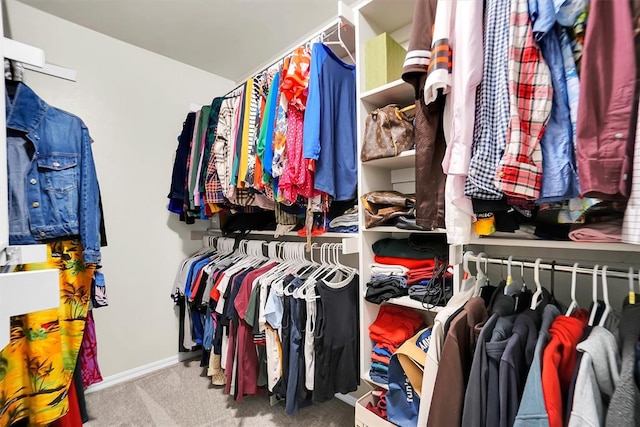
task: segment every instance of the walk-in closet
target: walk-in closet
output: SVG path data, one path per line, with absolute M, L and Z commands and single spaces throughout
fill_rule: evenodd
M 640 426 L 640 3 L 634 0 L 112 0 L 106 1 L 0 0 L 1 51 L 5 68 L 4 139 L 0 151 L 0 426 L 274 426 L 439 427 Z

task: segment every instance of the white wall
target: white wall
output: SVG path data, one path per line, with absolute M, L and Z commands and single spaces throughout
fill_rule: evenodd
M 103 249 L 103 261 L 110 306 L 95 311 L 100 365 L 103 375 L 107 376 L 175 355 L 177 351 L 177 322 L 169 292 L 179 261 L 201 245 L 189 240 L 189 229 L 206 229 L 205 221 L 189 227 L 180 222 L 166 208 L 176 141 L 190 103 L 205 104 L 235 86 L 231 81 L 122 42 L 55 17 L 13 0 L 7 0 L 8 26 L 5 30 L 12 38 L 45 49 L 47 61 L 78 70 L 78 81 L 74 83 L 30 72 L 26 76 L 26 83 L 48 103 L 78 115 L 85 121 L 94 140 L 93 150 L 102 193 L 109 247 Z

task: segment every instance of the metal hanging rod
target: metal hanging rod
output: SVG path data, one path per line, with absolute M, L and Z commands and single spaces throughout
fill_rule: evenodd
M 235 92 L 242 88 L 248 79 L 253 77 L 268 70 L 281 62 L 286 58 L 291 55 L 298 46 L 302 46 L 315 40 L 321 38 L 324 40 L 335 33 L 340 31 L 343 25 L 348 25 L 348 21 L 344 20 L 342 17 L 338 17 L 323 28 L 312 35 L 299 42 L 292 48 L 288 49 L 286 53 L 279 56 L 278 58 L 267 65 L 252 73 L 233 89 L 223 96 L 226 97 L 230 97 L 238 95 Z
M 480 257 L 474 254 L 466 256 L 469 261 L 479 261 L 481 265 L 486 261 L 487 263 L 495 265 L 508 265 L 509 263 L 508 259 Z M 574 271 L 573 266 L 558 264 L 553 265 L 548 263 L 540 263 L 539 266 L 540 270 L 546 270 L 551 271 L 552 269 L 558 272 L 566 272 L 570 273 Z M 612 269 L 607 269 L 607 277 L 613 277 L 627 279 L 629 278 L 629 272 Z M 511 266 L 534 268 L 535 266 L 535 262 L 523 260 L 517 260 L 515 259 L 511 261 Z M 579 274 L 593 274 L 594 266 L 588 267 L 579 267 L 575 270 Z M 640 273 L 634 273 L 632 278 L 640 278 Z M 600 268 L 604 266 L 605 264 L 601 264 Z
M 326 243 L 320 244 L 312 243 L 311 249 L 316 250 L 321 250 L 331 248 L 335 248 L 342 249 L 344 244 L 340 243 Z M 272 243 L 279 245 L 306 245 L 302 242 L 282 241 L 262 241 L 262 246 L 267 246 Z M 209 235 L 204 235 L 203 237 L 206 242 L 214 242 L 220 239 L 226 239 L 230 241 L 235 241 L 236 239 L 232 237 Z M 239 240 L 239 242 L 252 242 L 259 241 L 259 239 L 248 239 L 244 238 Z

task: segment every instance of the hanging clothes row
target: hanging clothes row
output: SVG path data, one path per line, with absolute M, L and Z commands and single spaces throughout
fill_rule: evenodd
M 455 0 L 417 0 L 403 78 L 416 89 L 416 181 L 433 184 L 416 189 L 416 215 L 418 226 L 447 228 L 449 243 L 467 244 L 473 236 L 518 231 L 525 237 L 572 240 L 640 243 L 640 203 L 640 149 L 637 140 L 639 57 L 640 41 L 638 37 L 640 3 L 636 1 L 582 0 L 529 0 L 470 2 Z
M 281 61 L 259 73 L 225 96 L 214 98 L 211 104 L 187 115 L 177 148 L 169 197 L 169 210 L 180 215 L 182 220 L 193 223 L 194 218 L 208 218 L 220 212 L 254 212 L 258 210 L 275 211 L 275 222 L 290 229 L 297 224 L 297 215 L 304 217 L 315 213 L 326 213 L 331 201 L 351 201 L 335 217 L 355 205 L 357 174 L 356 153 L 355 66 L 344 62 L 324 43 L 315 43 L 311 46 L 301 46 Z M 329 227 L 326 216 L 317 215 L 318 228 L 325 229 Z M 353 231 L 354 221 L 340 229 L 331 231 Z
M 420 398 L 420 418 L 418 425 L 439 426 L 529 426 L 533 425 L 566 426 L 640 426 L 640 394 L 638 387 L 638 353 L 640 334 L 640 304 L 635 304 L 638 296 L 633 286 L 635 275 L 631 272 L 609 272 L 607 267 L 579 268 L 577 263 L 572 266 L 542 265 L 540 258 L 533 263 L 508 260 L 489 259 L 483 254 L 466 253 L 463 258 L 465 276 L 460 290 L 435 317 L 428 349 Z M 555 270 L 572 271 L 572 300 L 568 306 L 557 300 L 553 292 L 543 287 L 540 272 L 543 267 L 551 270 L 551 284 Z M 607 278 L 611 276 L 629 277 L 630 293 L 623 303 L 622 313 L 617 313 L 610 305 Z M 581 307 L 575 296 L 577 276 L 585 273 L 592 276 L 593 300 L 587 310 Z M 487 263 L 507 264 L 507 276 L 496 286 L 492 285 L 486 270 Z M 525 284 L 523 274 L 525 266 L 534 268 L 534 284 Z M 467 263 L 476 259 L 476 276 L 471 273 Z M 604 301 L 597 300 L 597 289 L 601 284 Z M 512 271 L 512 265 L 520 265 L 520 275 Z
M 341 244 L 325 244 L 311 251 L 320 251 L 320 261 L 305 257 L 305 243 L 250 241 L 220 237 L 209 241 L 204 248 L 182 262 L 171 294 L 180 312 L 179 351 L 187 351 L 201 346 L 203 350 L 202 366 L 207 366 L 214 385 L 223 386 L 225 391 L 239 401 L 245 396 L 259 394 L 266 390 L 277 399 L 284 400 L 286 414 L 296 414 L 301 407 L 331 399 L 337 393 L 348 393 L 356 390 L 359 384 L 359 334 L 358 271 L 340 263 L 338 254 Z M 268 257 L 262 252 L 265 245 L 268 250 Z

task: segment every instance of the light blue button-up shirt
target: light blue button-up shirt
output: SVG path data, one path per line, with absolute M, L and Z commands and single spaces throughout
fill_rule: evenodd
M 561 43 L 569 43 L 567 35 L 561 33 L 565 31 L 557 22 L 557 13 L 556 4 L 560 7 L 562 3 L 572 3 L 572 0 L 565 1 L 543 0 L 529 0 L 529 11 L 533 26 L 534 35 L 540 46 L 544 58 L 550 69 L 554 91 L 551 115 L 541 142 L 543 161 L 542 186 L 538 203 L 557 202 L 576 197 L 580 192 L 575 161 L 574 141 L 575 135 L 575 118 L 572 125 L 572 116 L 570 108 L 570 97 L 575 100 L 577 85 L 571 85 L 571 92 L 570 96 L 567 78 L 577 78 L 577 73 L 568 76 L 565 71 L 570 71 L 572 65 L 564 63 L 567 59 L 563 54 L 563 47 L 570 50 L 570 46 L 562 46 Z

